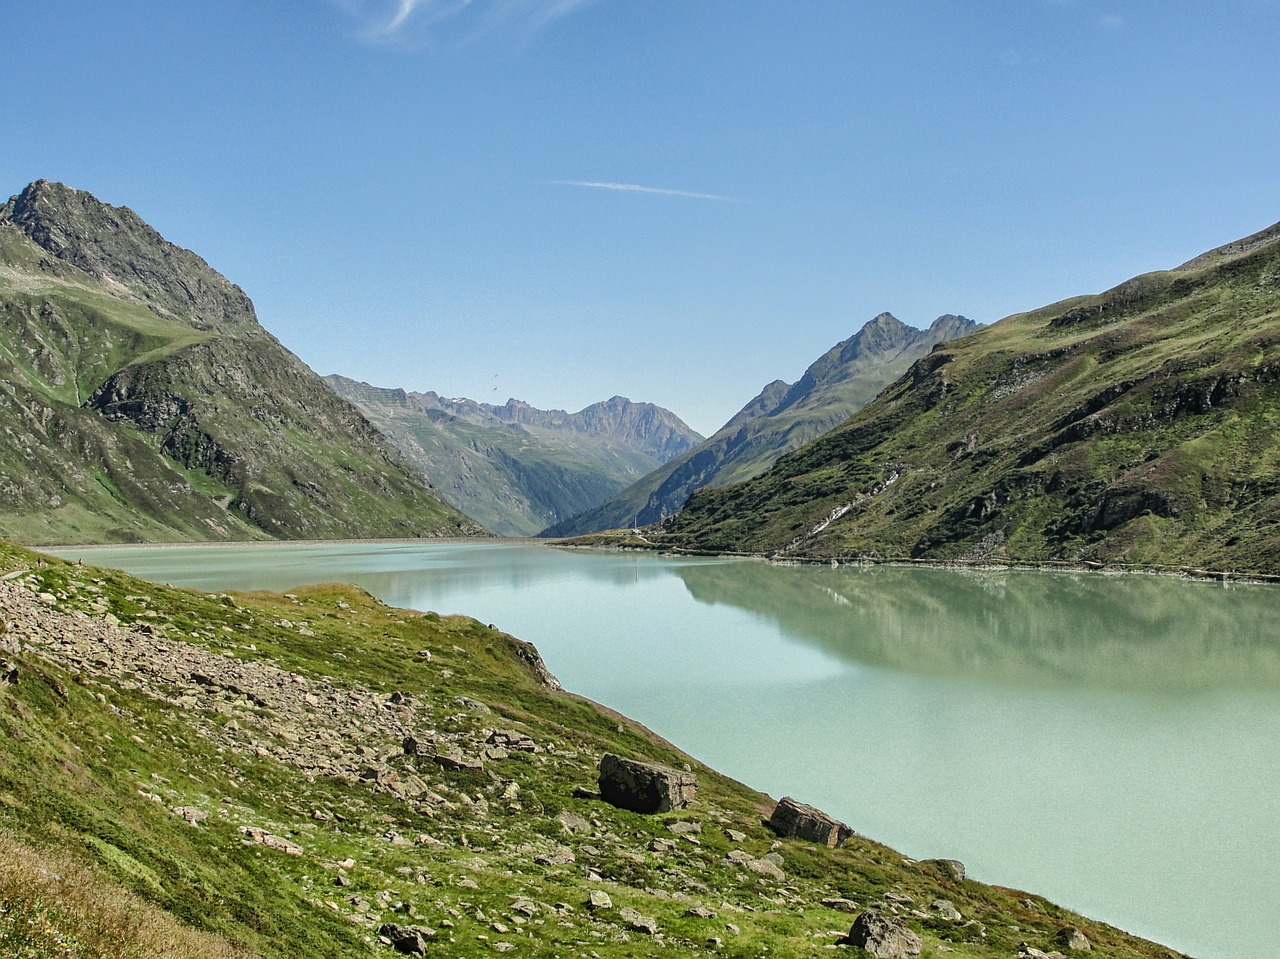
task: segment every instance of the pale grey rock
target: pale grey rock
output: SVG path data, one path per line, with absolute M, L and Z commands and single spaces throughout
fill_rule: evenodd
M 658 931 L 657 921 L 654 917 L 644 915 L 630 907 L 623 907 L 619 912 L 619 918 L 628 925 L 630 929 L 650 935 L 656 935 Z
M 963 918 L 961 914 L 955 906 L 950 900 L 940 899 L 935 899 L 930 904 L 930 908 L 939 918 L 950 921 L 959 921 Z
M 921 937 L 899 920 L 868 909 L 855 919 L 848 935 L 844 941 L 848 944 L 860 947 L 877 959 L 907 959 L 920 954 L 923 944 Z
M 592 911 L 608 909 L 612 908 L 613 904 L 610 896 L 604 890 L 591 890 L 587 905 Z
M 829 897 L 821 900 L 821 905 L 830 909 L 851 914 L 856 913 L 860 907 L 856 901 L 841 897 Z
M 1066 927 L 1058 932 L 1058 942 L 1068 950 L 1077 951 L 1090 951 L 1092 946 L 1084 932 L 1076 927 Z

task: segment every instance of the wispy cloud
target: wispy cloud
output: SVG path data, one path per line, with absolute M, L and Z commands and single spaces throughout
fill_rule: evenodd
M 662 195 L 732 203 L 740 203 L 744 201 L 736 198 L 715 194 L 622 183 L 590 181 L 569 181 L 553 181 L 558 185 L 627 192 Z
M 445 35 L 460 42 L 472 41 L 486 34 L 500 31 L 513 34 L 522 39 L 527 39 L 554 23 L 597 0 L 330 0 L 357 21 L 357 33 L 361 40 L 375 45 L 412 46 L 439 41 Z

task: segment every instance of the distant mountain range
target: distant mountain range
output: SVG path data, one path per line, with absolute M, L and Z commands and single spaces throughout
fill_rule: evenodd
M 906 374 L 842 426 L 782 458 L 766 473 L 738 486 L 700 490 L 654 540 L 666 546 L 814 558 L 909 558 L 970 561 L 1063 561 L 1280 574 L 1280 433 L 1280 224 L 1165 271 L 1140 276 L 1099 295 L 1081 296 L 1004 320 L 916 361 Z
M 349 404 L 334 396 L 311 370 L 259 325 L 250 299 L 197 255 L 168 242 L 128 208 L 106 205 L 88 193 L 42 179 L 0 207 L 0 466 L 0 537 L 30 543 L 203 539 L 401 537 L 480 533 L 479 527 L 442 500 L 389 442 Z
M 330 389 L 359 408 L 452 504 L 491 530 L 502 535 L 533 535 L 547 526 L 600 504 L 629 484 L 700 442 L 703 438 L 666 409 L 647 403 L 635 403 L 617 396 L 574 413 L 541 410 L 514 399 L 501 406 L 398 389 L 379 388 L 338 375 L 323 378 Z
M 816 360 L 794 385 L 777 380 L 769 384 L 713 436 L 643 477 L 602 505 L 547 528 L 543 535 L 557 537 L 655 523 L 679 510 L 692 492 L 703 487 L 728 485 L 761 474 L 782 455 L 842 423 L 906 370 L 914 360 L 928 353 L 937 344 L 974 332 L 980 325 L 962 316 L 941 315 L 924 331 L 906 325 L 888 313 L 882 313 Z

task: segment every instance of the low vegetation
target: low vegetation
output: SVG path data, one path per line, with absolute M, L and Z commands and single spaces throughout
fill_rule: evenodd
M 432 953 L 479 957 L 509 951 L 521 956 L 823 956 L 850 928 L 850 907 L 894 913 L 923 937 L 925 956 L 995 957 L 1056 948 L 1065 927 L 1079 927 L 1102 956 L 1168 959 L 1170 950 L 1076 916 L 1036 896 L 962 878 L 946 865 L 915 862 L 858 834 L 836 850 L 772 834 L 761 821 L 773 808 L 771 799 L 704 766 L 624 717 L 557 688 L 531 646 L 475 620 L 389 608 L 353 586 L 317 586 L 286 594 L 204 594 L 170 588 L 0 545 L 0 640 L 17 669 L 16 685 L 0 686 L 0 850 L 10 863 L 0 889 L 0 941 L 15 955 L 393 956 L 390 924 L 415 929 Z M 598 762 L 606 751 L 696 772 L 698 796 L 687 809 L 641 816 L 595 798 Z
M 939 347 L 841 427 L 780 460 L 769 473 L 734 487 L 697 492 L 679 515 L 645 537 L 666 548 L 761 553 L 784 559 L 1108 564 L 1260 574 L 1280 574 L 1277 420 L 1280 416 L 1280 228 L 1273 228 L 1172 270 L 1136 278 L 1098 296 L 1082 297 L 1004 320 L 961 341 Z

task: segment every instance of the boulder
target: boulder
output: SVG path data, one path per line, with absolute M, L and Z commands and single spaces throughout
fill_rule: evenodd
M 857 916 L 844 943 L 859 947 L 878 959 L 906 959 L 920 954 L 923 944 L 921 937 L 899 920 L 874 911 L 868 910 Z
M 1065 927 L 1059 931 L 1057 938 L 1060 945 L 1069 950 L 1076 951 L 1089 951 L 1092 947 L 1087 937 L 1082 930 L 1076 927 Z
M 821 900 L 821 905 L 827 908 L 851 914 L 858 912 L 859 905 L 856 901 L 842 897 L 829 897 Z
M 488 745 L 513 751 L 520 751 L 534 753 L 540 752 L 540 749 L 532 738 L 526 734 L 511 730 L 495 730 L 487 736 L 486 741 Z
M 932 859 L 921 860 L 920 864 L 931 867 L 944 876 L 957 881 L 963 881 L 966 877 L 966 868 L 964 862 L 954 859 L 936 858 Z
M 642 914 L 630 907 L 623 907 L 619 912 L 619 918 L 628 925 L 631 930 L 651 935 L 656 935 L 658 931 L 657 923 L 655 918 Z
M 599 764 L 599 786 L 601 798 L 612 805 L 640 813 L 654 813 L 686 808 L 695 797 L 697 784 L 696 776 L 690 772 L 675 770 L 664 766 L 624 758 L 611 754 L 605 754 Z
M 399 952 L 410 955 L 427 955 L 427 940 L 435 935 L 435 931 L 420 927 L 387 923 L 378 928 L 378 934 L 388 939 L 393 947 Z
M 783 797 L 776 806 L 766 825 L 781 836 L 801 839 L 822 844 L 832 848 L 837 847 L 853 834 L 853 830 L 845 824 L 836 820 L 817 808 L 797 801 L 790 797 Z
M 954 922 L 959 921 L 964 917 L 950 900 L 940 899 L 935 899 L 930 904 L 930 909 L 941 919 Z
M 602 890 L 591 890 L 589 896 L 587 907 L 593 911 L 599 910 L 611 909 L 613 904 L 610 896 Z

